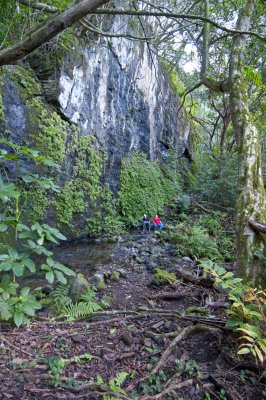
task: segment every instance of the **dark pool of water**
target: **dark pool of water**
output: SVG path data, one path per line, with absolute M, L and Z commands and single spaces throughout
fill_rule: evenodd
M 113 244 L 102 244 L 80 243 L 75 243 L 71 244 L 67 244 L 53 249 L 53 258 L 71 268 L 75 270 L 84 271 L 82 270 L 92 269 L 96 266 L 100 264 L 105 264 L 110 263 L 112 250 L 114 246 Z
M 81 273 L 87 278 L 92 275 L 98 264 L 107 264 L 111 262 L 112 249 L 114 248 L 114 244 L 98 244 L 81 242 L 79 243 L 70 243 L 59 246 L 52 249 L 53 254 L 52 258 L 77 272 Z M 31 287 L 42 286 L 48 282 L 44 278 L 43 272 L 39 270 L 38 266 L 45 262 L 45 258 L 39 257 L 35 259 L 37 272 L 33 274 L 27 274 L 23 280 L 25 285 L 30 285 Z

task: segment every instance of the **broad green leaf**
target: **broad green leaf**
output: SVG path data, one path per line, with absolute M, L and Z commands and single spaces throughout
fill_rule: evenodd
M 258 343 L 259 348 L 260 347 L 264 354 L 266 354 L 266 344 L 263 343 L 262 340 L 259 340 Z
M 56 262 L 54 262 L 56 261 L 51 258 L 52 257 L 48 257 L 46 261 L 48 265 L 52 268 L 54 268 Z
M 226 326 L 229 327 L 235 327 L 241 325 L 242 321 L 236 318 L 232 318 L 230 319 L 226 322 Z
M 38 244 L 42 246 L 44 243 L 44 238 L 42 235 L 37 241 Z
M 16 312 L 14 315 L 14 321 L 17 327 L 21 327 L 20 326 L 23 322 L 24 321 L 24 317 L 22 313 L 20 313 Z
M 12 261 L 10 260 L 6 261 L 1 262 L 0 267 L 0 271 L 8 271 L 12 269 L 13 265 Z
M 25 175 L 27 176 L 23 176 L 22 178 L 25 183 L 31 183 L 38 182 L 39 177 L 38 175 L 34 176 L 36 175 Z
M 53 283 L 54 281 L 54 272 L 52 271 L 50 271 L 46 273 L 45 276 L 47 280 L 49 283 Z
M 8 225 L 1 223 L 0 226 L 0 232 L 4 232 L 8 229 Z
M 25 266 L 29 267 L 28 268 L 31 272 L 35 272 L 36 271 L 35 264 L 33 261 L 34 260 L 32 260 L 28 258 L 29 259 L 27 259 L 23 261 Z
M 243 328 L 237 328 L 237 330 L 242 331 L 248 335 L 249 336 L 250 336 L 255 339 L 259 338 L 260 334 L 259 336 L 259 332 L 257 332 L 257 333 L 247 329 Z
M 21 264 L 15 263 L 12 266 L 12 270 L 15 276 L 19 277 L 23 276 L 24 272 L 24 265 L 20 263 Z
M 28 301 L 28 303 L 24 305 L 23 309 L 24 313 L 30 316 L 34 316 L 35 314 L 35 308 L 33 304 L 30 304 Z
M 262 354 L 259 348 L 255 345 L 254 348 L 255 351 L 259 360 L 263 363 L 264 359 Z
M 19 230 L 20 232 L 23 231 L 30 231 L 30 228 L 27 226 L 23 224 L 19 223 L 17 225 L 18 232 Z
M 77 274 L 74 271 L 60 263 L 56 263 L 55 266 L 56 269 L 61 271 L 65 274 L 69 276 L 74 276 Z
M 67 283 L 67 279 L 66 279 L 61 271 L 55 270 L 54 272 L 59 282 L 63 283 L 61 284 L 65 284 Z
M 9 245 L 8 252 L 9 254 L 12 258 L 17 259 L 18 257 L 18 253 L 15 249 L 10 246 Z
M 250 349 L 246 347 L 244 348 L 243 348 L 236 353 L 241 355 L 242 354 L 246 354 L 250 353 Z
M 245 336 L 241 336 L 240 339 L 245 339 L 251 343 L 254 343 L 254 339 L 249 336 L 243 335 Z
M 61 240 L 67 240 L 67 239 L 62 233 L 57 230 L 54 232 L 53 231 L 54 236 Z
M 30 290 L 30 288 L 28 287 L 23 287 L 21 290 L 21 294 L 24 298 L 25 297 L 29 294 Z

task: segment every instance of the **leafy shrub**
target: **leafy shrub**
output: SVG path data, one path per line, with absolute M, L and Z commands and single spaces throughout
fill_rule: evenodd
M 199 225 L 194 225 L 188 226 L 187 224 L 181 223 L 175 227 L 175 230 L 165 235 L 168 237 L 168 240 L 177 245 L 177 249 L 180 256 L 187 256 L 199 258 L 208 258 L 214 260 L 221 260 L 222 256 L 219 251 L 218 247 L 215 241 L 211 239 L 208 234 L 207 230 Z
M 225 268 L 209 261 L 201 264 L 204 269 L 212 274 L 215 278 L 215 284 L 219 285 L 223 288 L 229 290 L 228 298 L 232 303 L 228 311 L 230 317 L 226 325 L 233 328 L 237 331 L 241 332 L 242 336 L 240 337 L 241 343 L 239 347 L 238 354 L 250 354 L 263 363 L 266 356 L 266 339 L 265 335 L 266 319 L 265 311 L 266 307 L 266 294 L 264 290 L 259 290 L 243 283 L 242 278 L 235 278 L 232 272 L 228 272 Z
M 17 182 L 22 182 L 23 185 L 37 184 L 41 187 L 49 188 L 57 191 L 58 189 L 52 180 L 48 178 L 43 179 L 36 174 L 26 173 L 22 175 L 21 180 L 16 179 L 16 183 L 5 181 L 0 177 L 0 199 L 2 212 L 0 215 L 0 229 L 6 244 L 1 253 L 0 258 L 0 275 L 1 279 L 0 288 L 0 317 L 2 320 L 13 321 L 18 327 L 22 324 L 31 322 L 29 318 L 34 316 L 36 311 L 41 308 L 41 304 L 36 299 L 35 293 L 27 287 L 20 287 L 19 282 L 19 278 L 24 276 L 27 269 L 33 274 L 36 270 L 35 262 L 32 257 L 33 254 L 43 255 L 47 257 L 46 262 L 43 263 L 41 267 L 45 274 L 45 278 L 51 283 L 56 279 L 63 284 L 67 282 L 66 276 L 72 276 L 76 274 L 70 269 L 59 263 L 52 258 L 53 253 L 47 250 L 45 245 L 49 243 L 58 243 L 58 240 L 64 240 L 67 238 L 56 229 L 46 224 L 41 225 L 37 221 L 30 226 L 25 225 L 22 220 L 22 216 L 24 205 L 21 201 L 21 189 Z M 0 141 L 3 146 L 0 150 L 2 169 L 7 174 L 6 163 L 12 162 L 18 164 L 21 158 L 40 164 L 55 166 L 55 164 L 48 159 L 40 156 L 37 151 L 22 146 L 18 146 L 3 139 Z

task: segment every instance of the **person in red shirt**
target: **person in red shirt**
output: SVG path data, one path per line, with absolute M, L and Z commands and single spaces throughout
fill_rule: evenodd
M 159 217 L 157 216 L 159 215 L 155 215 L 155 217 L 153 219 L 153 224 L 154 230 L 155 232 L 157 228 L 158 228 L 160 232 L 163 228 L 163 224 Z

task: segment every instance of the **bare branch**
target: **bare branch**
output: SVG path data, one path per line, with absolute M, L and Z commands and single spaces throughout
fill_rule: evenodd
M 143 11 L 125 10 L 119 10 L 101 9 L 97 9 L 93 14 L 119 15 L 144 16 L 142 17 L 149 16 L 160 17 L 180 19 L 185 19 L 190 20 L 201 21 L 209 23 L 219 29 L 226 32 L 230 33 L 234 35 L 238 34 L 245 35 L 253 36 L 266 43 L 266 38 L 253 31 L 247 31 L 237 30 L 231 29 L 221 25 L 210 19 L 199 15 L 194 15 L 174 13 L 164 12 Z
M 194 85 L 194 87 L 189 90 L 184 94 L 182 103 L 178 110 L 177 111 L 178 114 L 181 109 L 182 109 L 187 95 L 196 89 L 203 85 L 203 82 L 201 81 L 199 82 L 198 83 Z
M 78 22 L 85 28 L 91 32 L 107 37 L 116 38 L 125 38 L 130 40 L 145 41 L 155 39 L 155 37 L 154 36 L 150 37 L 139 37 L 128 34 L 117 34 L 109 32 L 104 32 L 94 26 L 88 21 L 84 18 Z
M 29 0 L 17 0 L 18 2 L 19 3 L 27 6 L 31 8 L 49 13 L 57 13 L 63 10 L 61 9 L 63 8 L 53 7 L 55 6 L 50 6 L 46 4 L 37 2 L 32 2 Z

